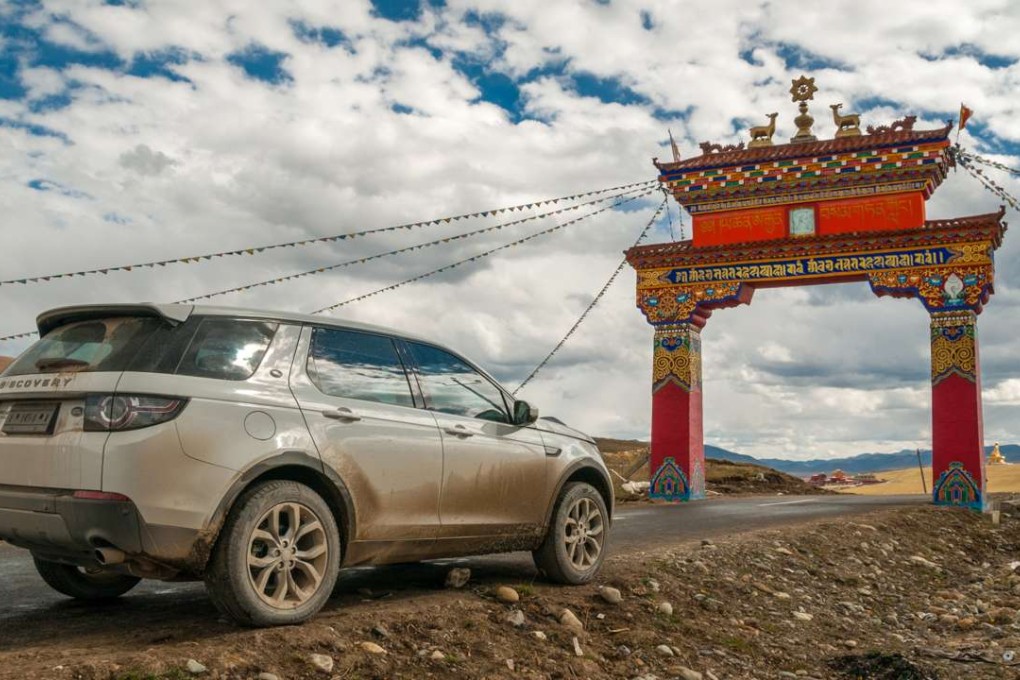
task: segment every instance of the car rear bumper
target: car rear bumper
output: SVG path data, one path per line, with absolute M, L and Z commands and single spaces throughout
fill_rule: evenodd
M 72 491 L 0 486 L 0 537 L 12 544 L 35 550 L 54 550 L 89 555 L 98 547 L 114 547 L 127 553 L 141 553 L 142 549 L 139 517 L 134 504 L 128 501 L 83 499 L 75 498 Z
M 15 546 L 27 549 L 44 558 L 86 565 L 97 564 L 96 549 L 111 548 L 125 553 L 125 568 L 148 572 L 157 577 L 169 577 L 188 570 L 183 558 L 191 553 L 198 531 L 145 524 L 134 503 L 128 500 L 90 499 L 75 498 L 72 490 L 46 489 L 26 487 L 0 486 L 0 538 Z

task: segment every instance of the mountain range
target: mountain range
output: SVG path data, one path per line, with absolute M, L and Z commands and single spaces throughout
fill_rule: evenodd
M 918 465 L 917 455 L 914 450 L 904 450 L 894 453 L 865 453 L 849 457 L 829 459 L 797 460 L 790 460 L 766 458 L 761 459 L 705 444 L 705 457 L 710 458 L 763 465 L 795 476 L 804 477 L 819 473 L 829 474 L 838 469 L 849 474 L 871 473 L 907 468 Z M 1000 450 L 1008 462 L 1020 463 L 1020 444 L 1000 445 Z M 930 466 L 932 459 L 931 450 L 921 450 L 921 460 L 924 466 Z M 986 456 L 993 447 L 989 446 L 984 448 Z

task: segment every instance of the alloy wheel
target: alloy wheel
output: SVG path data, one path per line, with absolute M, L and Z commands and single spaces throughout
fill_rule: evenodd
M 574 567 L 580 570 L 586 570 L 596 563 L 602 550 L 604 537 L 604 520 L 602 512 L 596 503 L 591 498 L 580 498 L 569 509 L 565 523 L 564 540 L 567 555 Z
M 307 602 L 320 588 L 329 558 L 329 550 L 324 527 L 319 517 L 305 505 L 293 502 L 274 505 L 260 519 L 250 537 L 247 555 L 248 574 L 252 585 L 259 598 L 274 608 L 293 609 Z

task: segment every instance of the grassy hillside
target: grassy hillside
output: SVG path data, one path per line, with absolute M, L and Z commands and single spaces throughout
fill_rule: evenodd
M 706 456 L 705 476 L 707 489 L 723 494 L 780 494 L 795 495 L 829 493 L 811 486 L 800 479 L 764 466 L 740 462 L 713 459 L 710 452 L 706 446 Z M 625 499 L 630 495 L 621 490 L 621 475 L 629 475 L 631 481 L 649 481 L 649 472 L 647 463 L 635 468 L 647 455 L 648 443 L 639 441 L 596 439 L 607 466 L 614 472 L 613 481 L 618 498 Z
M 0 356 L 0 373 L 2 373 L 6 368 L 9 364 L 13 362 L 13 358 L 5 356 Z
M 705 444 L 705 457 L 719 460 L 753 464 L 776 470 L 805 479 L 816 473 L 830 474 L 835 470 L 839 469 L 849 474 L 874 473 L 903 470 L 916 466 L 917 459 L 915 450 L 903 450 L 893 453 L 864 453 L 853 456 L 830 459 L 795 460 L 767 458 L 757 458 Z M 648 443 L 635 440 L 599 439 L 596 440 L 603 452 L 613 453 L 639 448 L 647 448 Z M 1020 445 L 1001 443 L 1001 451 L 1009 461 L 1020 463 Z M 930 467 L 932 459 L 931 450 L 921 450 L 922 463 Z M 992 444 L 985 447 L 986 456 L 992 451 Z
M 877 477 L 886 481 L 880 484 L 858 487 L 842 490 L 842 492 L 866 495 L 923 494 L 920 474 L 917 467 L 898 470 L 878 473 Z M 1016 465 L 988 465 L 986 469 L 988 477 L 987 482 L 989 493 L 1004 492 L 1020 492 L 1020 464 Z M 924 483 L 927 487 L 927 492 L 931 494 L 932 472 L 931 467 L 924 467 Z

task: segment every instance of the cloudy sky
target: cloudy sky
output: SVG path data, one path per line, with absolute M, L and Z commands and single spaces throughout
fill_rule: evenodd
M 453 0 L 426 3 L 358 0 L 278 2 L 156 0 L 0 2 L 0 280 L 197 255 L 469 213 L 653 179 L 652 156 L 669 157 L 667 130 L 671 128 L 685 157 L 696 154 L 698 141 L 736 142 L 768 112 L 779 111 L 777 139 L 793 135 L 789 82 L 803 73 L 816 77 L 817 134 L 830 136 L 827 104 L 838 102 L 876 126 L 916 113 L 919 128 L 941 126 L 965 101 L 975 112 L 961 145 L 1015 168 L 1020 166 L 1020 4 L 1010 0 L 946 0 L 834 3 L 727 0 L 700 3 L 659 0 Z M 706 441 L 756 456 L 807 458 L 930 446 L 928 317 L 918 301 L 878 299 L 861 283 L 757 292 L 752 306 L 716 312 L 704 331 Z M 450 272 L 341 308 L 339 316 L 414 330 L 463 350 L 514 388 L 561 338 L 620 261 L 661 200 L 652 195 Z M 650 419 L 651 330 L 633 304 L 634 273 L 628 269 L 561 353 L 521 394 L 544 412 L 597 435 L 647 438 Z M 0 285 L 0 337 L 32 329 L 37 312 L 68 303 L 180 299 L 490 226 L 499 220 L 481 218 L 255 255 L 22 286 Z M 217 303 L 310 311 L 391 284 L 582 215 L 585 208 L 437 247 L 215 299 Z M 999 254 L 996 293 L 980 319 L 987 440 L 1020 442 L 1020 234 L 1009 234 Z M 949 177 L 927 207 L 930 219 L 995 211 L 1001 202 L 961 170 Z M 669 222 L 660 219 L 650 239 L 670 240 Z M 0 343 L 0 354 L 17 354 L 30 340 Z M 670 202 L 674 231 L 691 225 Z M 998 172 L 998 180 L 1018 196 L 1020 182 Z

